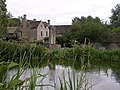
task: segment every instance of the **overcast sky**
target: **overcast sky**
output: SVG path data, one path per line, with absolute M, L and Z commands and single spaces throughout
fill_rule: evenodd
M 109 17 L 111 16 L 111 9 L 115 7 L 116 5 L 116 4 L 120 3 L 120 0 L 7 0 L 7 7 L 8 11 L 10 11 L 14 17 L 23 16 L 21 15 L 25 14 L 27 15 L 27 19 L 32 19 L 36 18 L 38 20 L 47 21 L 49 19 L 51 20 L 51 24 L 71 24 L 72 19 L 75 17 L 87 16 L 90 15 L 94 17 L 97 16 L 104 20 L 105 21 L 109 21 Z

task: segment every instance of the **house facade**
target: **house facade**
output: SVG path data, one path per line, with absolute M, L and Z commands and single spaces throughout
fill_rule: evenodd
M 37 21 L 35 20 L 37 19 L 32 20 L 28 20 L 26 19 L 26 15 L 24 15 L 22 19 L 22 23 L 19 28 L 19 34 L 21 34 L 17 36 L 19 36 L 19 39 L 24 39 L 29 41 L 34 40 L 41 40 L 45 38 L 45 37 L 49 37 L 49 30 L 50 24 L 50 20 L 47 21 L 49 22 Z
M 29 20 L 28 20 L 26 15 L 23 15 L 21 18 L 21 25 L 18 27 L 9 27 L 8 30 L 7 36 L 8 38 L 13 37 L 18 39 L 19 40 L 33 41 L 37 40 L 36 41 L 42 40 L 47 37 L 48 39 L 49 37 L 49 44 L 53 45 L 56 44 L 56 38 L 57 36 L 61 36 L 70 31 L 70 26 L 72 25 L 50 25 L 50 20 L 48 20 L 47 22 L 39 21 L 35 20 L 37 19 Z

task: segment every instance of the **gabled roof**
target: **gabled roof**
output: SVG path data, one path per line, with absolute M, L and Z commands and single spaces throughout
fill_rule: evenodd
M 49 24 L 45 22 L 41 22 L 43 23 L 45 27 L 49 26 Z
M 27 19 L 27 23 L 30 25 L 30 29 L 36 29 L 40 23 L 40 21 L 28 20 Z
M 37 28 L 41 21 L 42 22 L 46 28 L 48 25 L 48 23 L 42 21 L 29 20 L 27 20 L 28 24 L 30 25 L 30 29 L 37 29 Z

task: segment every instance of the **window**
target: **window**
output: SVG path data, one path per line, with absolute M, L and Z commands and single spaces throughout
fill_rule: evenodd
M 41 31 L 41 36 L 43 36 L 43 31 Z
M 48 36 L 48 31 L 46 31 L 46 36 Z

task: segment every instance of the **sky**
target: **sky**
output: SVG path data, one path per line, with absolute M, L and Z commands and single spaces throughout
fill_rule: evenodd
M 52 26 L 53 25 L 70 25 L 72 23 L 72 19 L 75 17 L 79 17 L 84 16 L 86 17 L 90 15 L 93 17 L 98 17 L 102 20 L 105 21 L 109 21 L 109 17 L 112 15 L 111 10 L 113 8 L 118 4 L 120 3 L 120 0 L 7 0 L 6 5 L 7 3 L 7 8 L 9 13 L 10 11 L 14 17 L 23 16 L 25 14 L 27 15 L 27 19 L 31 20 L 35 19 L 39 21 L 41 20 L 44 21 L 50 20 Z

